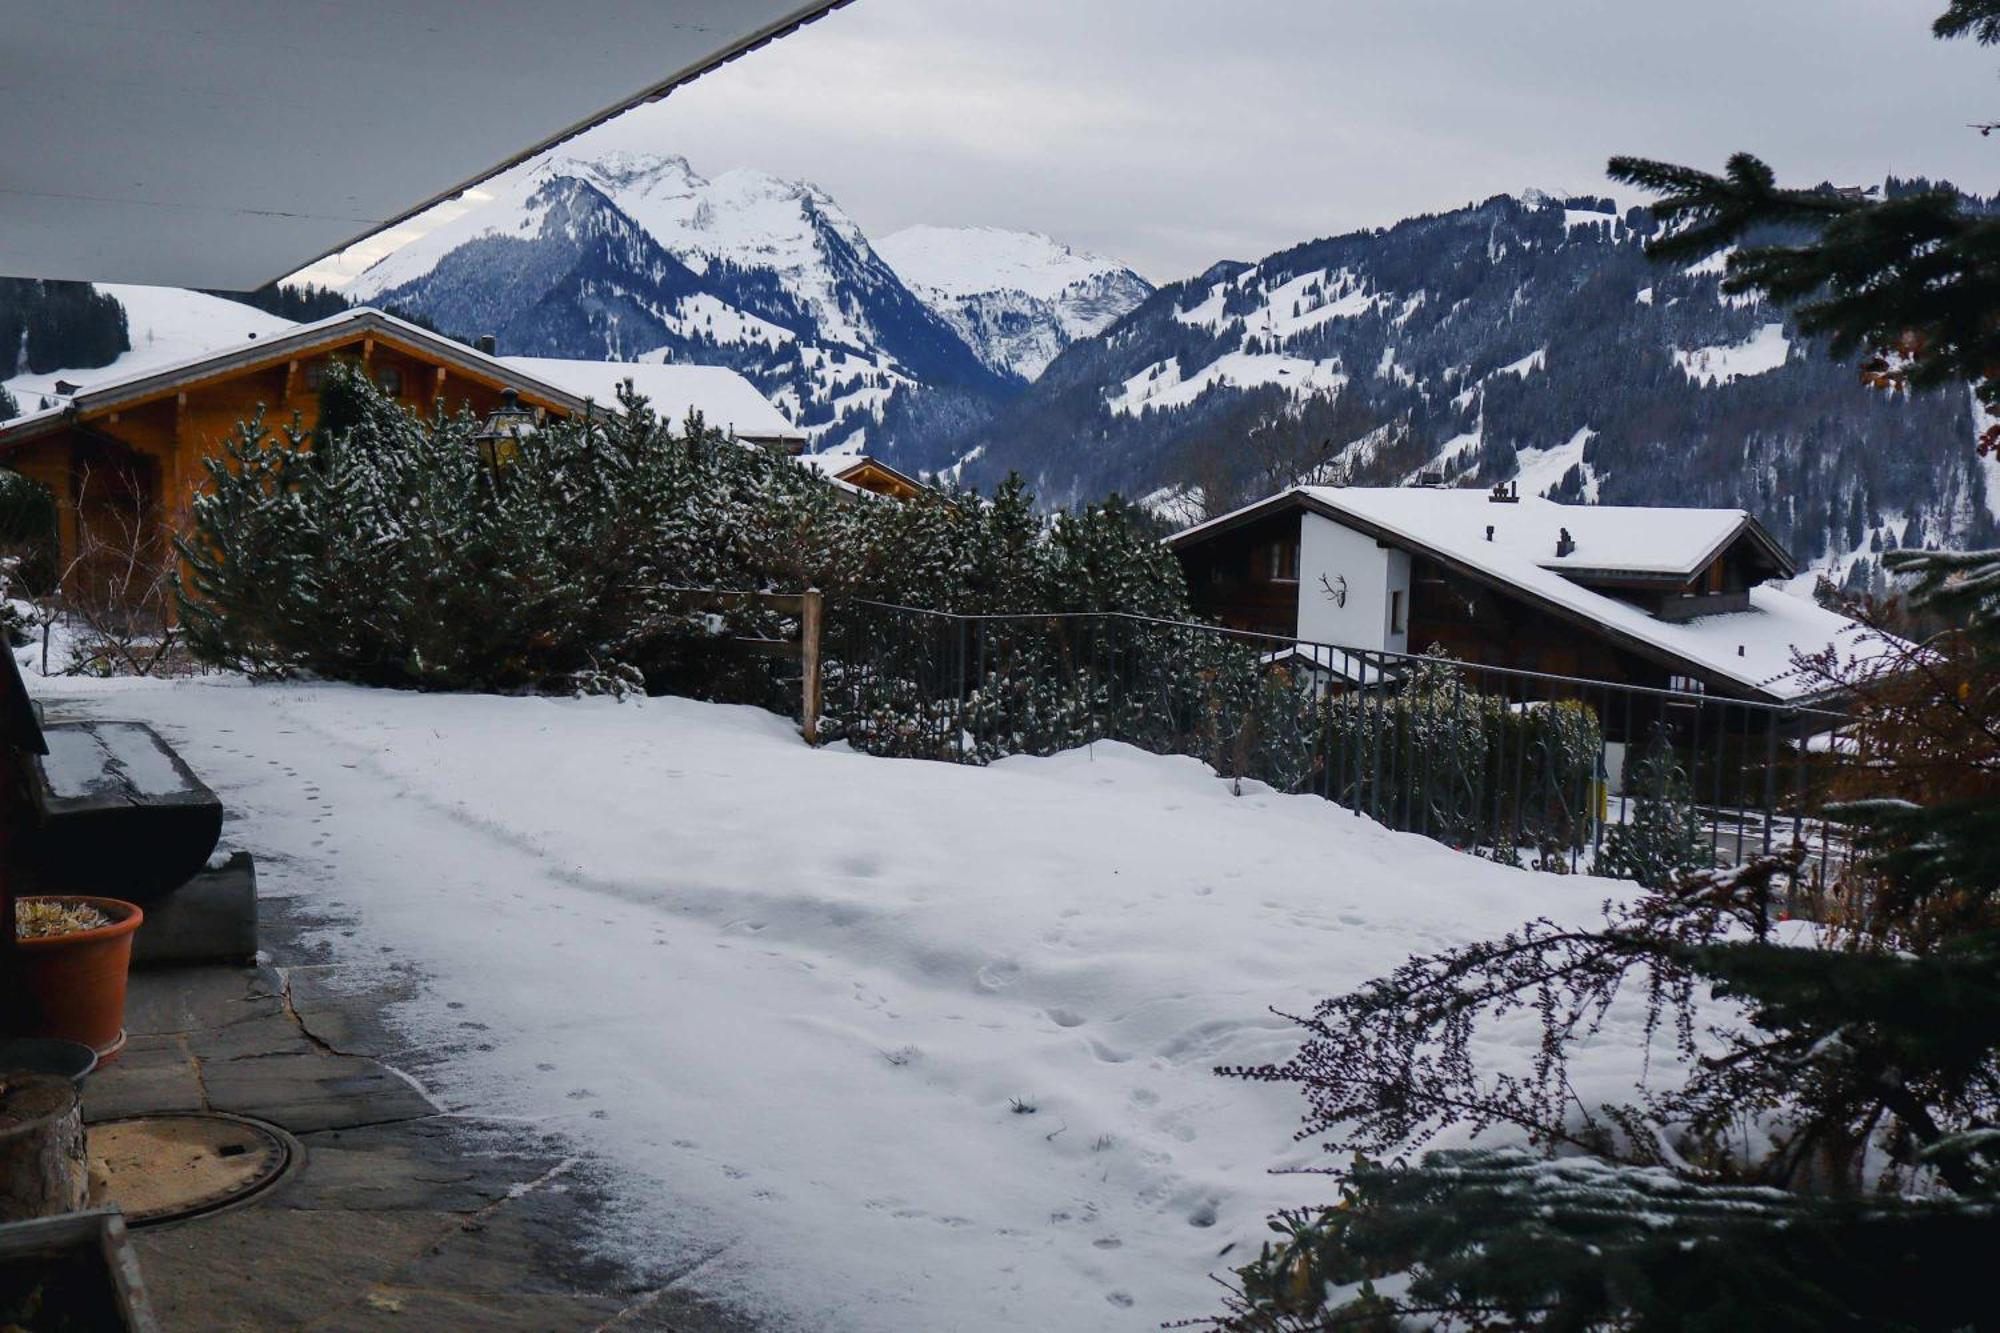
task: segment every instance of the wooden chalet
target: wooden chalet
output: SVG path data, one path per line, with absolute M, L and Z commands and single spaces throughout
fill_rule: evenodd
M 866 494 L 899 500 L 911 500 L 933 489 L 924 482 L 897 470 L 880 460 L 867 455 L 830 453 L 802 456 L 799 462 L 824 477 L 835 486 L 850 494 Z
M 273 430 L 297 418 L 308 431 L 316 425 L 320 386 L 329 365 L 346 361 L 364 370 L 383 391 L 410 408 L 428 412 L 437 401 L 484 416 L 499 406 L 507 390 L 539 418 L 616 409 L 615 380 L 636 380 L 665 420 L 676 423 L 692 408 L 717 427 L 742 426 L 738 439 L 798 451 L 805 437 L 738 375 L 722 368 L 649 366 L 497 357 L 373 309 L 358 308 L 173 364 L 87 384 L 45 407 L 0 424 L 0 464 L 47 486 L 56 501 L 60 569 L 72 580 L 93 578 L 91 553 L 129 550 L 142 533 L 153 546 L 162 534 L 184 529 L 191 502 L 206 476 L 202 463 L 240 423 L 262 411 Z
M 1794 651 L 1868 654 L 1881 646 L 1848 619 L 1765 583 L 1795 573 L 1795 563 L 1752 516 L 1737 510 L 1572 506 L 1515 494 L 1504 486 L 1495 489 L 1298 487 L 1171 536 L 1168 544 L 1183 563 L 1196 606 L 1206 616 L 1233 628 L 1364 652 L 1420 654 L 1437 647 L 1460 661 L 1562 676 L 1774 703 L 1806 703 L 1813 690 L 1794 670 Z

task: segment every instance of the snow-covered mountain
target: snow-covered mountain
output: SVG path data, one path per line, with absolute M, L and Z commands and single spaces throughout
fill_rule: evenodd
M 990 368 L 1032 382 L 1054 357 L 1076 340 L 1096 334 L 1142 302 L 1154 288 L 1132 269 L 1115 261 L 1076 251 L 1043 234 L 988 227 L 939 227 L 918 224 L 893 233 L 876 243 L 876 250 L 932 309 L 944 317 Z
M 1894 398 L 1868 389 L 1768 304 L 1720 292 L 1721 262 L 1665 268 L 1643 254 L 1650 217 L 1616 212 L 1609 200 L 1524 195 L 1295 246 L 1253 263 L 1227 262 L 1160 290 L 1100 334 L 1074 343 L 1000 412 L 950 437 L 929 437 L 903 466 L 962 467 L 973 484 L 1019 470 L 1046 503 L 1060 504 L 1114 490 L 1207 511 L 1266 491 L 1309 468 L 1366 483 L 1518 481 L 1523 491 L 1612 503 L 1741 507 L 1761 515 L 1800 558 L 1861 585 L 1880 577 L 1879 551 L 1897 545 L 1990 543 L 2000 536 L 2000 467 L 1975 456 L 1973 410 L 1966 393 Z
M 1011 378 L 988 367 L 949 324 L 907 287 L 835 201 L 817 187 L 743 169 L 704 179 L 679 157 L 619 152 L 592 157 L 558 153 L 517 168 L 483 187 L 484 201 L 374 265 L 351 285 L 350 296 L 419 314 L 452 334 L 495 334 L 504 353 L 626 359 L 663 359 L 727 365 L 740 370 L 827 445 L 868 439 L 897 398 L 917 394 L 983 403 L 1007 392 Z

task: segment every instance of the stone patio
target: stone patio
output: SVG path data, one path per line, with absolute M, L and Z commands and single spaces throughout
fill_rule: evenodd
M 267 1120 L 291 1132 L 304 1148 L 303 1162 L 273 1188 L 225 1212 L 133 1231 L 149 1295 L 164 1327 L 179 1330 L 315 1329 L 682 1330 L 686 1333 L 739 1333 L 753 1327 L 690 1288 L 700 1265 L 650 1284 L 588 1252 L 584 1243 L 598 1204 L 584 1171 L 533 1130 L 488 1124 L 446 1112 L 381 1057 L 396 1046 L 380 1017 L 385 994 L 333 985 L 332 967 L 305 963 L 296 967 L 194 967 L 134 971 L 128 1005 L 129 1046 L 119 1060 L 88 1080 L 84 1106 L 91 1121 L 152 1112 L 216 1110 Z M 267 902 L 267 935 L 286 935 L 282 902 Z

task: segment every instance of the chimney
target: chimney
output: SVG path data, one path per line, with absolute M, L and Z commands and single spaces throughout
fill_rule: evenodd
M 1485 535 L 1487 542 L 1493 542 L 1495 530 L 1495 525 L 1488 524 L 1485 529 Z
M 1576 550 L 1576 543 L 1566 528 L 1559 529 L 1559 535 L 1556 546 L 1556 558 L 1564 558 Z
M 480 334 L 476 340 L 475 346 L 477 351 L 490 356 L 497 355 L 497 340 L 495 334 Z
M 1510 488 L 1510 484 L 1506 482 L 1498 482 L 1489 493 L 1489 501 L 1495 503 L 1518 503 L 1518 492 L 1517 485 Z
M 58 379 L 53 386 L 54 393 L 60 396 L 74 396 L 81 385 L 66 380 Z

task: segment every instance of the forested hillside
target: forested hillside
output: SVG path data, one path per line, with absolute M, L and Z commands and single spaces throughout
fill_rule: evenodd
M 940 468 L 964 459 L 964 476 L 982 481 L 1017 469 L 1056 502 L 1120 490 L 1189 512 L 1215 512 L 1304 473 L 1367 482 L 1520 480 L 1524 490 L 1604 503 L 1740 506 L 1760 514 L 1803 560 L 1832 562 L 1842 577 L 1875 578 L 1874 552 L 1892 545 L 1964 545 L 1992 540 L 2000 474 L 1972 454 L 1973 407 L 1967 394 L 1896 399 L 1862 387 L 1855 369 L 1830 362 L 1763 303 L 1719 292 L 1720 264 L 1662 268 L 1641 251 L 1651 220 L 1598 199 L 1560 200 L 1529 194 L 1294 247 L 1252 264 L 1226 263 L 1160 291 L 1098 337 L 1077 342 L 988 424 L 952 440 L 904 441 L 907 462 Z

